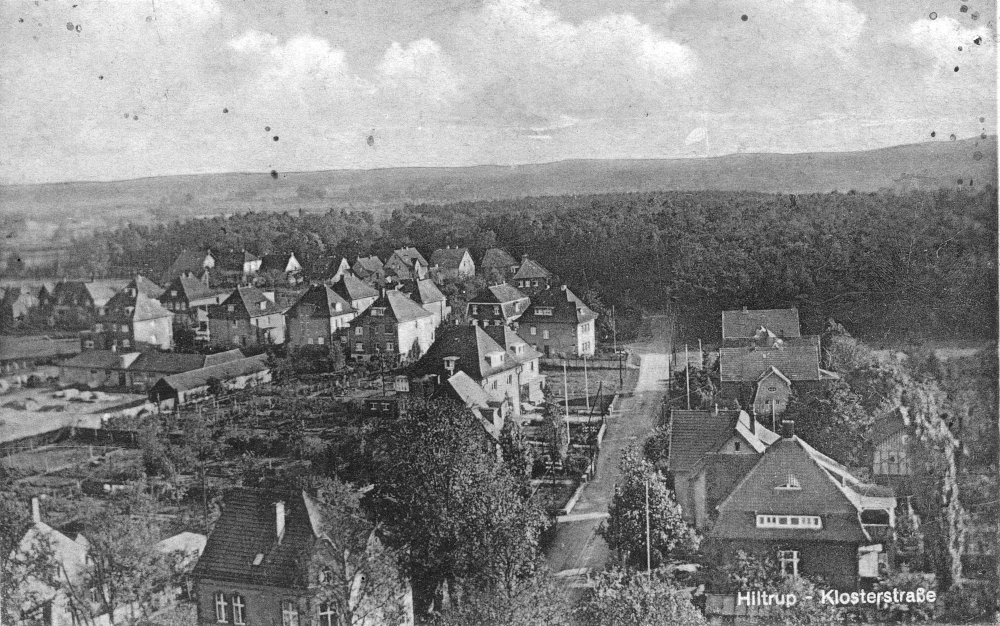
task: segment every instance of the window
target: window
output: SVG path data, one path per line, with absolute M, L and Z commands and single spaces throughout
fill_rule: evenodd
M 821 517 L 817 516 L 797 515 L 781 515 L 759 514 L 756 517 L 756 528 L 781 528 L 783 529 L 792 527 L 800 529 L 811 530 L 818 530 L 822 528 L 822 524 Z
M 537 307 L 535 310 L 535 314 L 539 316 L 553 316 L 553 309 L 550 307 Z
M 355 352 L 359 353 L 363 353 L 364 351 L 364 344 L 360 342 L 357 342 L 355 346 Z
M 474 315 L 478 315 L 478 305 L 471 305 L 471 314 Z
M 737 441 L 735 442 L 734 443 L 734 451 L 738 452 L 741 451 L 741 442 Z
M 538 287 L 539 285 L 539 281 L 537 280 L 533 280 L 532 283 L 534 287 Z
M 129 332 L 129 326 L 125 324 L 121 325 L 121 332 Z
M 287 601 L 282 601 L 281 608 L 282 606 L 282 626 L 299 626 L 299 612 L 294 602 L 285 600 Z
M 171 290 L 170 292 L 170 296 L 173 297 L 177 297 L 177 293 L 179 293 L 175 290 Z
M 332 604 L 324 603 L 319 604 L 319 611 L 318 615 L 319 619 L 319 626 L 335 626 L 335 615 Z
M 220 592 L 215 594 L 215 603 L 216 621 L 219 623 L 228 623 L 227 612 L 227 608 L 228 604 L 225 595 Z
M 91 603 L 98 603 L 101 601 L 101 597 L 97 587 L 95 586 L 88 589 L 88 598 Z
M 787 576 L 798 577 L 799 552 L 795 550 L 781 550 L 778 552 L 778 556 L 781 566 L 782 574 Z
M 543 330 L 542 337 L 544 339 L 549 339 L 549 331 L 547 330 Z
M 386 342 L 386 351 L 391 353 L 394 349 L 394 343 L 392 342 Z
M 537 334 L 537 329 L 535 326 L 531 326 L 529 331 L 531 336 L 536 336 Z
M 498 306 L 493 306 L 493 315 L 499 315 L 500 313 L 500 307 Z
M 801 486 L 798 480 L 793 474 L 789 473 L 786 477 L 784 483 L 775 487 L 776 490 L 800 490 Z
M 235 305 L 229 304 L 231 305 L 227 305 L 227 311 L 231 313 L 235 311 Z
M 767 389 L 767 391 L 771 393 L 775 393 L 777 391 L 777 387 L 775 386 L 769 386 Z
M 324 337 L 321 337 L 317 338 L 317 344 L 320 345 L 324 345 Z
M 371 310 L 371 315 L 373 316 L 377 316 L 381 317 L 384 316 L 385 310 L 383 307 L 373 307 Z
M 508 384 L 512 384 L 512 375 L 508 375 L 507 382 Z
M 232 598 L 232 605 L 233 623 L 238 626 L 242 626 L 246 624 L 245 619 L 245 603 L 243 598 L 238 594 L 234 594 Z
M 94 329 L 95 332 L 99 333 L 103 331 L 103 325 L 100 323 L 96 323 Z
M 121 343 L 122 343 L 122 346 L 126 348 L 130 347 L 130 340 L 128 339 L 123 339 Z
M 497 381 L 494 380 L 492 383 L 492 388 L 493 390 L 497 390 Z
M 514 311 L 516 312 L 520 312 L 520 302 L 515 302 L 514 305 Z
M 307 342 L 309 345 L 313 345 L 314 341 L 313 338 L 309 338 L 308 337 Z
M 355 335 L 358 336 L 362 336 L 363 334 L 363 327 L 359 326 L 355 328 Z
M 93 349 L 94 347 L 94 342 L 91 340 L 86 340 L 84 343 L 84 347 L 88 349 Z

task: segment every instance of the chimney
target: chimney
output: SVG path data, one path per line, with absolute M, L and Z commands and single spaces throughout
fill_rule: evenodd
M 717 403 L 716 403 L 713 408 L 712 413 L 713 416 L 717 416 L 719 412 L 719 407 Z
M 522 254 L 522 261 L 527 261 L 528 259 L 528 255 L 525 253 L 526 254 Z
M 40 509 L 39 500 L 36 496 L 31 499 L 32 515 L 32 523 L 37 524 L 41 522 Z
M 746 306 L 743 306 L 742 309 L 743 312 L 747 312 L 748 310 Z
M 782 420 L 782 437 L 785 439 L 790 439 L 794 437 L 794 420 Z
M 276 535 L 279 542 L 280 542 L 283 536 L 285 528 L 285 504 L 283 501 L 279 501 L 274 504 L 275 511 Z

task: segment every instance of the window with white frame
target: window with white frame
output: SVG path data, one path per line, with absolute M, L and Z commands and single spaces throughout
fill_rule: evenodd
M 785 478 L 783 483 L 775 487 L 776 490 L 801 490 L 801 486 L 798 480 L 792 473 L 788 473 Z
M 549 331 L 547 330 L 543 330 L 542 337 L 544 339 L 549 339 Z
M 533 326 L 531 326 L 530 329 L 530 335 L 532 336 L 536 336 L 537 334 L 537 327 Z
M 220 592 L 215 594 L 215 605 L 216 621 L 219 623 L 228 623 L 228 618 L 227 611 L 228 603 L 224 594 Z
M 334 607 L 334 605 L 330 603 L 321 603 L 319 606 L 318 618 L 319 616 L 319 626 L 336 626 Z
M 282 614 L 282 626 L 299 626 L 299 612 L 296 604 L 292 601 L 285 600 L 281 602 Z
M 386 345 L 386 352 L 390 352 L 394 351 L 394 343 L 392 342 L 386 342 L 385 347 Z
M 358 336 L 362 336 L 364 331 L 363 327 L 359 326 L 355 328 L 355 335 Z
M 798 515 L 782 515 L 758 514 L 756 517 L 756 527 L 761 528 L 801 529 L 806 530 L 818 530 L 822 528 L 822 521 L 820 516 Z
M 245 617 L 245 602 L 243 597 L 238 594 L 234 594 L 232 598 L 232 607 L 233 623 L 238 626 L 243 626 L 246 624 Z
M 799 552 L 795 550 L 780 550 L 778 553 L 778 557 L 783 575 L 794 577 L 798 577 Z
M 324 337 L 321 337 L 317 338 L 317 344 L 320 345 L 324 345 L 325 339 L 324 341 Z
M 360 342 L 357 342 L 355 346 L 355 352 L 362 353 L 364 352 L 364 344 Z

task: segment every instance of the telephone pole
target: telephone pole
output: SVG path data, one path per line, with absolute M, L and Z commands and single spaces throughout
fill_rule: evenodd
M 649 480 L 647 476 L 645 482 L 645 492 L 646 526 L 646 539 L 647 575 L 651 576 L 651 551 L 650 528 L 649 490 Z
M 690 380 L 689 371 L 690 367 L 689 360 L 688 346 L 689 345 L 685 344 L 685 363 L 686 385 L 687 407 L 689 411 L 691 409 L 690 394 Z

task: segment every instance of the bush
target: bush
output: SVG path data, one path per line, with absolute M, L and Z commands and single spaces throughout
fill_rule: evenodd
M 991 617 L 997 614 L 1000 609 L 998 605 L 998 592 L 995 584 L 988 581 L 966 581 L 943 594 L 936 604 L 938 617 L 949 622 L 968 622 Z

